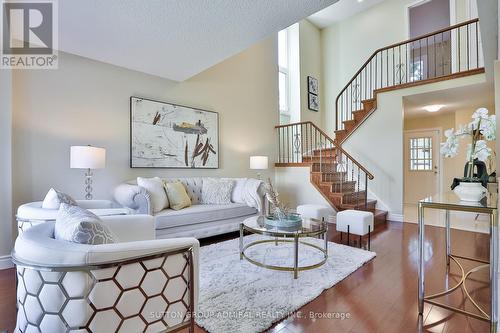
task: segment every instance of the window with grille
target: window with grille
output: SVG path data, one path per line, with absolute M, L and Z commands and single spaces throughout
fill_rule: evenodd
M 433 161 L 432 160 L 432 137 L 421 137 L 419 138 L 410 138 L 409 142 L 410 148 L 409 146 L 410 156 L 409 154 L 410 162 L 410 171 L 427 171 L 432 170 Z

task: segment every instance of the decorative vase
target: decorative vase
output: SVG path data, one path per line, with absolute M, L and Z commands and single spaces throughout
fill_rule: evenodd
M 272 216 L 266 216 L 266 221 L 264 222 L 268 225 L 278 227 L 296 227 L 301 225 L 302 223 L 302 219 L 300 215 L 298 214 L 293 213 L 289 214 L 286 214 L 284 217 L 280 218 Z
M 462 201 L 477 202 L 486 196 L 487 192 L 487 188 L 483 187 L 481 183 L 477 182 L 460 182 L 460 184 L 454 188 L 454 192 Z

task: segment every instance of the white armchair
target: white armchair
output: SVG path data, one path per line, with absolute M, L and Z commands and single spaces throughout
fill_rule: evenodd
M 98 245 L 83 245 L 54 239 L 54 222 L 47 222 L 28 229 L 17 238 L 12 257 L 17 266 L 18 288 L 17 295 L 18 311 L 16 332 L 39 331 L 43 333 L 82 332 L 168 332 L 187 326 L 193 332 L 194 318 L 190 314 L 196 311 L 198 292 L 198 258 L 199 242 L 193 238 L 182 238 L 155 240 L 153 217 L 145 215 L 102 216 L 103 221 L 119 239 L 119 243 Z

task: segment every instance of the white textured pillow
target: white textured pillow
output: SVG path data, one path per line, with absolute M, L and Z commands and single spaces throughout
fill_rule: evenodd
M 234 185 L 234 181 L 230 180 L 215 179 L 211 178 L 203 179 L 201 202 L 204 204 L 231 204 L 231 195 Z
M 231 196 L 231 201 L 235 203 L 246 203 L 245 200 L 245 195 L 247 178 L 237 178 L 231 179 L 227 178 L 223 178 L 223 180 L 232 181 L 234 181 L 234 185 Z
M 151 197 L 151 202 L 154 213 L 158 213 L 164 209 L 169 207 L 169 203 L 167 195 L 165 191 L 163 181 L 158 177 L 151 178 L 147 178 L 137 177 L 137 184 L 147 190 Z
M 46 195 L 42 203 L 42 208 L 47 209 L 59 209 L 61 204 L 64 203 L 71 205 L 77 206 L 77 204 L 75 200 L 70 196 L 60 191 L 56 190 L 53 188 L 51 188 Z
M 94 245 L 114 243 L 117 241 L 115 236 L 111 232 L 108 227 L 103 224 L 99 217 L 87 210 L 80 207 L 62 203 L 57 216 L 54 231 L 54 235 L 56 239 L 77 243 L 84 244 Z

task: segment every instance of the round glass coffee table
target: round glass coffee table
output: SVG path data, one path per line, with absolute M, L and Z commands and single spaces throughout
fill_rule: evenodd
M 315 219 L 303 218 L 301 225 L 293 228 L 272 226 L 265 223 L 266 220 L 264 216 L 254 216 L 243 221 L 240 225 L 240 237 L 239 241 L 240 253 L 240 260 L 245 259 L 249 262 L 260 267 L 275 270 L 293 272 L 296 280 L 299 271 L 309 270 L 317 268 L 323 265 L 326 261 L 328 257 L 328 241 L 326 236 L 328 228 L 327 222 Z M 294 243 L 294 266 L 282 266 L 268 265 L 250 258 L 245 254 L 245 250 L 251 247 L 264 243 L 275 243 L 276 246 L 280 243 Z M 322 253 L 322 260 L 316 263 L 305 266 L 299 266 L 299 244 L 316 249 Z M 258 234 L 272 237 L 272 239 L 259 240 L 244 244 L 244 235 L 245 231 L 252 234 Z M 324 247 L 313 244 L 301 239 L 306 237 L 318 237 L 324 239 Z

